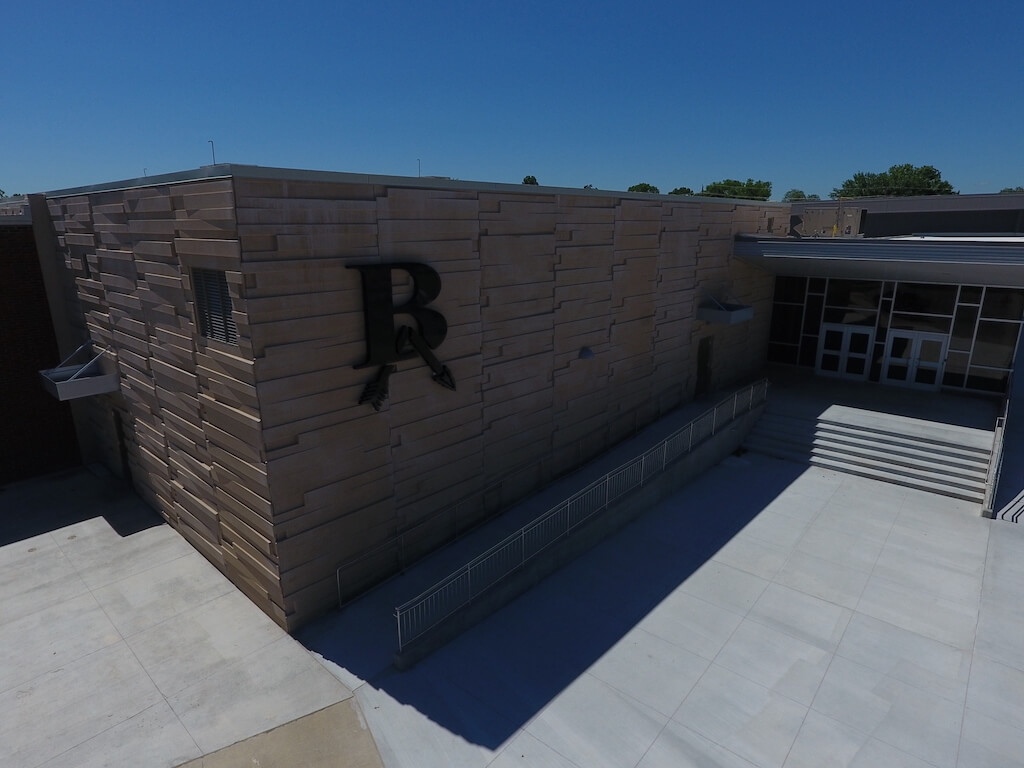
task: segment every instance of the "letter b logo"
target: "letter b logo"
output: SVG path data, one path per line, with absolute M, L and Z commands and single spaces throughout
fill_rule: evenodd
M 436 349 L 445 339 L 447 332 L 447 322 L 441 313 L 427 307 L 441 292 L 441 278 L 434 269 L 420 263 L 395 263 L 378 265 L 354 265 L 347 268 L 360 270 L 367 349 L 367 358 L 357 368 L 385 365 L 417 356 L 415 349 L 400 349 L 400 332 L 396 330 L 395 315 L 402 314 L 411 316 L 416 322 L 418 334 L 430 349 Z M 413 296 L 406 303 L 396 307 L 393 300 L 391 272 L 394 268 L 403 270 L 411 276 L 413 283 Z

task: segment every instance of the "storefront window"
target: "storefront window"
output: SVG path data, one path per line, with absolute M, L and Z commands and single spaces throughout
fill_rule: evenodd
M 775 283 L 775 294 L 774 298 L 775 302 L 803 304 L 805 297 L 807 279 L 802 277 L 778 276 Z
M 824 312 L 824 322 L 849 325 L 862 325 L 873 326 L 876 324 L 877 312 L 873 310 L 852 308 L 826 308 Z
M 821 324 L 823 304 L 823 297 L 811 295 L 807 300 L 806 310 L 804 315 L 803 332 L 807 334 L 817 335 Z
M 1016 289 L 998 288 L 988 288 L 985 293 L 984 301 L 982 307 L 982 317 L 996 319 L 1020 320 L 1024 311 L 1024 292 Z
M 905 283 L 900 283 L 897 287 L 895 299 L 895 311 L 900 312 L 952 315 L 957 295 L 957 285 L 944 285 Z
M 970 351 L 972 343 L 979 309 L 975 306 L 961 306 L 957 308 L 953 325 L 950 348 L 956 350 Z
M 947 317 L 938 317 L 921 315 L 904 314 L 893 312 L 890 327 L 894 329 L 922 331 L 937 333 L 948 334 L 950 330 L 951 318 Z
M 960 293 L 959 302 L 963 304 L 980 304 L 982 293 L 982 287 L 978 286 L 960 286 Z
M 990 392 L 1005 392 L 1007 387 L 1009 375 L 1008 371 L 971 367 L 967 379 L 966 385 L 968 389 L 978 390 Z
M 843 307 L 877 309 L 879 304 L 881 283 L 877 281 L 866 281 L 831 279 L 828 284 L 826 304 L 833 307 Z
M 798 357 L 799 347 L 795 345 L 777 344 L 769 343 L 768 347 L 767 356 L 768 361 L 785 364 L 790 364 L 794 365 L 798 363 Z
M 998 368 L 1010 368 L 1016 346 L 1019 329 L 1019 323 L 999 322 L 992 322 L 983 320 L 979 322 L 971 360 L 972 364 Z
M 802 321 L 803 307 L 783 304 L 775 304 L 773 308 L 770 332 L 770 341 L 779 343 L 798 344 L 800 340 Z

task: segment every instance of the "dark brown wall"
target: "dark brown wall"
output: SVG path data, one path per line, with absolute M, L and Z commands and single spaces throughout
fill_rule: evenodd
M 60 360 L 49 313 L 31 225 L 0 225 L 0 402 L 0 484 L 64 468 L 78 461 L 78 450 L 69 406 L 53 399 L 41 386 L 38 370 L 55 367 Z

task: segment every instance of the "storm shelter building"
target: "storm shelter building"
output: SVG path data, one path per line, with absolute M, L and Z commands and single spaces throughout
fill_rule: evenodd
M 29 196 L 39 256 L 61 356 L 45 374 L 50 392 L 72 405 L 82 456 L 126 478 L 159 513 L 281 626 L 291 629 L 451 539 L 457 533 L 570 471 L 680 404 L 759 374 L 769 350 L 774 273 L 733 255 L 736 235 L 783 236 L 789 229 L 789 205 L 754 202 L 217 165 L 193 171 Z M 956 323 L 972 296 L 959 293 L 951 300 L 928 293 Z M 816 302 L 813 285 L 782 285 L 794 305 Z M 984 321 L 972 338 L 990 338 L 986 293 L 973 304 Z M 844 309 L 862 313 L 866 299 L 845 298 Z M 968 359 L 964 380 L 976 381 Z

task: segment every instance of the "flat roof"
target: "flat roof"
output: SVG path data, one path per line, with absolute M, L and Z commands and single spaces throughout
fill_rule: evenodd
M 985 193 L 980 194 L 926 195 L 886 197 L 863 197 L 835 199 L 794 201 L 792 211 L 796 216 L 810 210 L 819 209 L 833 210 L 838 206 L 853 209 L 864 209 L 871 213 L 881 214 L 890 213 L 1008 210 L 1024 208 L 1024 193 Z
M 735 255 L 779 275 L 984 285 L 1024 288 L 1024 237 L 1009 235 L 937 235 L 882 238 L 772 238 L 739 235 L 735 245 Z
M 515 191 L 525 194 L 568 194 L 576 196 L 611 197 L 653 200 L 668 199 L 727 205 L 768 205 L 788 208 L 788 203 L 716 197 L 639 193 L 616 190 L 556 187 L 548 186 L 448 179 L 436 177 L 413 177 L 285 168 L 223 163 L 183 171 L 48 191 L 45 195 L 51 198 L 74 196 L 100 192 L 232 177 L 243 178 L 361 184 L 472 191 Z
M 0 199 L 0 225 L 24 225 L 31 224 L 32 220 L 30 205 L 27 196 L 22 195 Z

